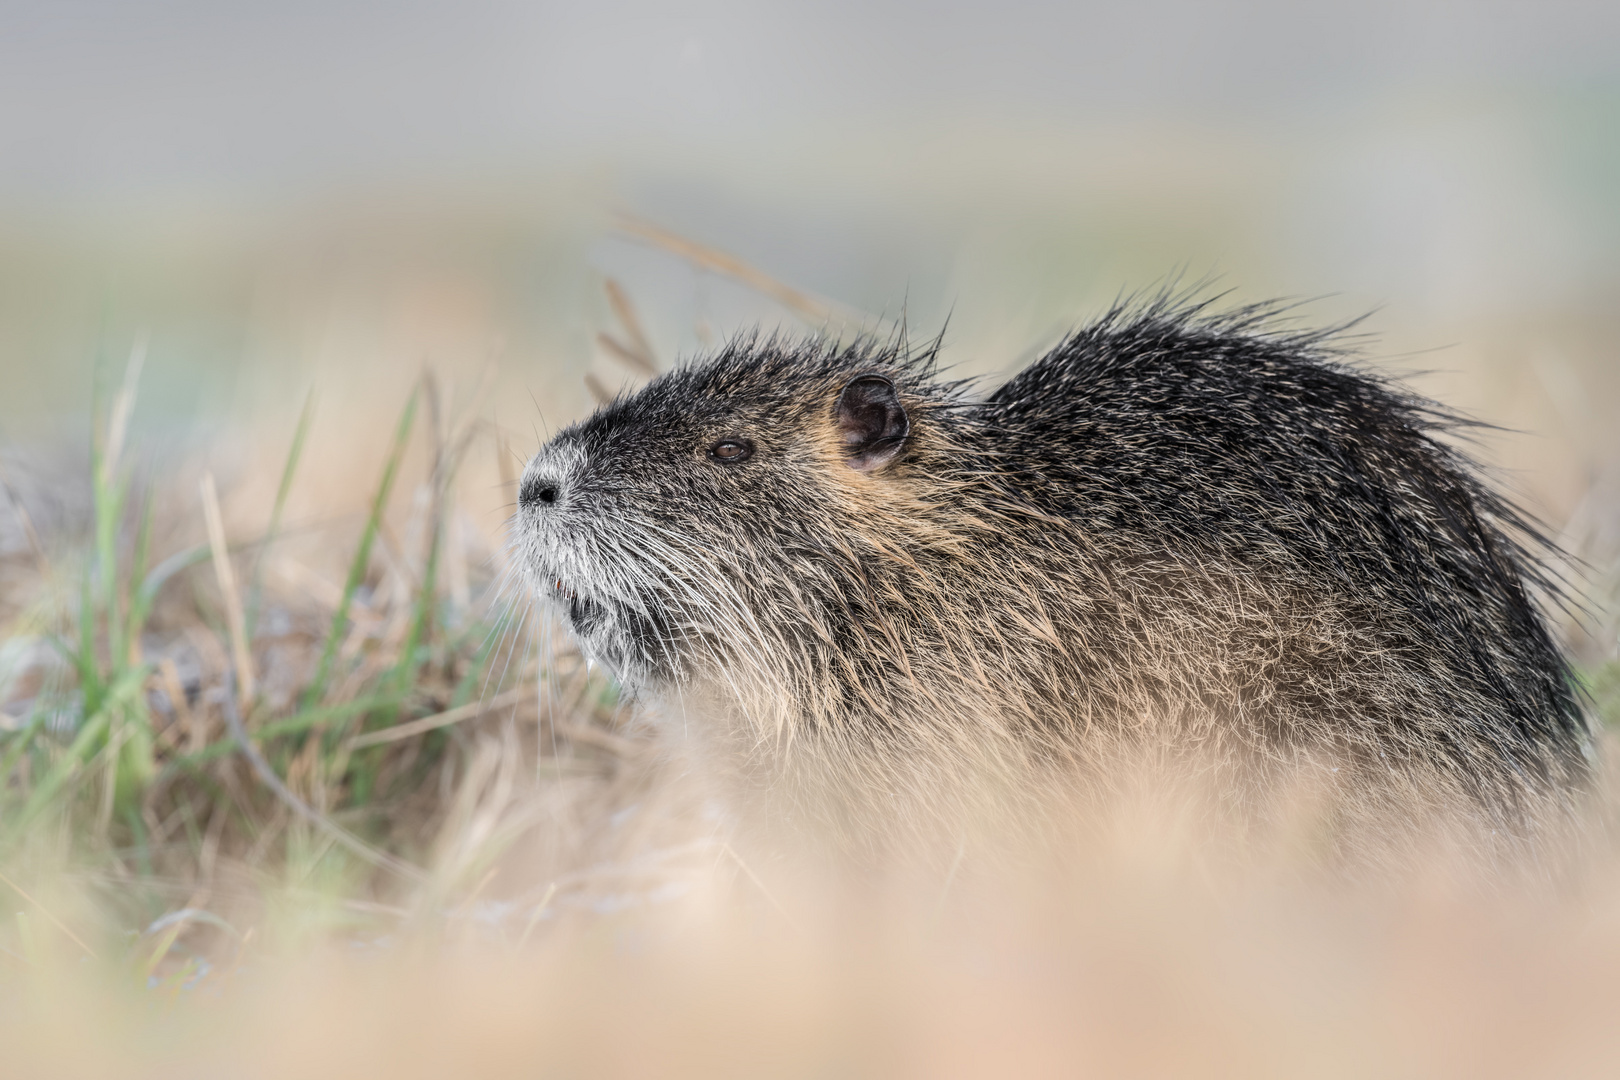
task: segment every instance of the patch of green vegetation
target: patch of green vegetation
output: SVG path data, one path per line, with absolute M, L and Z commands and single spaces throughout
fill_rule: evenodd
M 456 611 L 439 598 L 453 483 L 476 427 L 454 434 L 431 376 L 412 387 L 402 408 L 337 600 L 319 633 L 278 634 L 274 651 L 256 637 L 265 609 L 265 554 L 276 542 L 313 423 L 313 398 L 307 399 L 284 460 L 267 531 L 251 544 L 196 543 L 152 564 L 155 492 L 124 446 L 141 367 L 138 351 L 116 391 L 108 395 L 104 370 L 96 375 L 89 534 L 82 552 L 56 561 L 46 599 L 10 630 L 49 641 L 61 661 L 40 686 L 20 723 L 0 732 L 0 861 L 26 863 L 34 846 L 90 875 L 109 875 L 125 885 L 115 902 L 132 908 L 124 925 L 138 925 L 173 905 L 141 888 L 203 889 L 223 853 L 252 866 L 273 865 L 301 890 L 321 883 L 354 896 L 376 869 L 409 871 L 433 805 L 402 812 L 406 802 L 461 751 L 446 731 L 355 748 L 351 738 L 483 700 L 507 679 L 534 678 L 512 655 L 519 640 L 509 612 L 492 603 Z M 375 547 L 425 400 L 431 415 L 429 505 L 417 531 L 423 538 L 419 570 L 388 569 L 409 588 L 384 590 Z M 199 632 L 213 637 L 226 660 L 179 686 L 164 645 Z M 253 671 L 266 662 L 294 668 L 300 688 L 278 706 Z M 245 604 L 237 606 L 235 564 L 249 564 Z M 190 578 L 192 605 L 172 591 L 158 616 L 160 594 Z M 205 511 L 219 517 L 210 479 L 204 489 Z M 223 604 L 213 601 L 208 582 L 217 584 Z

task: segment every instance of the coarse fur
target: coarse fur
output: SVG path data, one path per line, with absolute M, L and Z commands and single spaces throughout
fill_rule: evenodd
M 687 734 L 748 815 L 813 826 L 845 848 L 879 854 L 939 824 L 953 837 L 990 818 L 1037 818 L 1050 800 L 1106 787 L 1122 753 L 1200 762 L 1219 802 L 1242 809 L 1278 778 L 1329 793 L 1333 830 L 1373 817 L 1410 820 L 1434 810 L 1471 819 L 1482 834 L 1521 838 L 1571 806 L 1588 775 L 1589 738 L 1578 692 L 1537 600 L 1558 595 L 1540 534 L 1451 441 L 1460 419 L 1351 363 L 1331 333 L 1280 330 L 1275 304 L 1215 315 L 1206 303 L 1166 296 L 1113 310 L 986 395 L 938 373 L 934 351 L 877 342 L 743 338 L 610 403 L 555 437 L 525 469 L 516 534 L 523 566 L 586 650 Z

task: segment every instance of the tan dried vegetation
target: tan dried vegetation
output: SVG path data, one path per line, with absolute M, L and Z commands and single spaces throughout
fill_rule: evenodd
M 1429 870 L 1397 882 L 1336 880 L 1311 866 L 1309 836 L 1235 837 L 1190 778 L 1150 766 L 1118 778 L 1115 804 L 1057 860 L 1035 865 L 960 857 L 946 871 L 848 887 L 792 863 L 735 852 L 703 790 L 560 636 L 530 623 L 519 580 L 455 518 L 456 493 L 470 455 L 498 455 L 508 490 L 520 468 L 506 434 L 484 420 L 481 385 L 462 400 L 429 373 L 418 379 L 385 447 L 360 528 L 285 528 L 288 493 L 317 463 L 303 458 L 320 406 L 308 404 L 291 434 L 264 532 L 232 533 L 212 474 L 181 482 L 143 469 L 127 437 L 145 355 L 139 345 L 99 399 L 86 534 L 43 534 L 10 477 L 0 493 L 20 541 L 0 551 L 0 1065 L 3 1076 L 830 1075 L 1608 1076 L 1620 1065 L 1620 861 L 1606 835 L 1608 799 L 1574 867 L 1506 882 L 1455 873 L 1438 849 Z M 641 222 L 625 230 L 827 323 L 839 312 L 729 257 Z M 616 325 L 599 343 L 632 376 L 657 366 L 629 296 L 607 283 Z M 411 445 L 427 458 L 407 515 L 389 514 Z M 1613 666 L 1592 672 L 1600 711 L 1616 679 Z

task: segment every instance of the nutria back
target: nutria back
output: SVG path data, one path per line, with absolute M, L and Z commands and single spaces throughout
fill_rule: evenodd
M 761 813 L 816 819 L 850 842 L 940 816 L 977 814 L 1106 774 L 1110 753 L 1151 744 L 1202 754 L 1241 800 L 1259 775 L 1317 776 L 1364 807 L 1418 800 L 1511 833 L 1580 789 L 1587 775 L 1588 734 L 1578 694 L 1536 596 L 1557 598 L 1538 533 L 1444 435 L 1462 423 L 1436 406 L 1350 364 L 1327 334 L 1277 331 L 1267 307 L 1211 316 L 1202 306 L 1162 301 L 1108 313 L 989 394 L 939 375 L 932 353 L 889 344 L 747 338 L 661 377 L 557 435 L 528 465 L 522 485 L 516 542 L 542 598 L 565 619 L 584 650 L 662 710 L 736 788 L 757 793 Z

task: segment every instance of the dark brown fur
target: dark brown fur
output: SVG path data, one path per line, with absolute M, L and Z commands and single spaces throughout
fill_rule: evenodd
M 739 340 L 709 360 L 673 371 L 556 436 L 525 471 L 518 532 L 524 563 L 588 651 L 649 696 L 765 814 L 832 827 L 842 842 L 864 848 L 942 820 L 954 831 L 989 815 L 1035 816 L 1056 793 L 1104 784 L 1119 753 L 1162 753 L 1205 763 L 1219 800 L 1243 805 L 1275 777 L 1333 794 L 1334 817 L 1441 807 L 1502 835 L 1523 836 L 1538 816 L 1567 809 L 1588 775 L 1586 723 L 1564 659 L 1531 592 L 1552 591 L 1538 535 L 1441 434 L 1459 421 L 1342 359 L 1324 335 L 1276 332 L 1261 308 L 1220 316 L 1166 301 L 1109 313 L 985 397 L 937 375 L 932 356 L 872 344 Z

